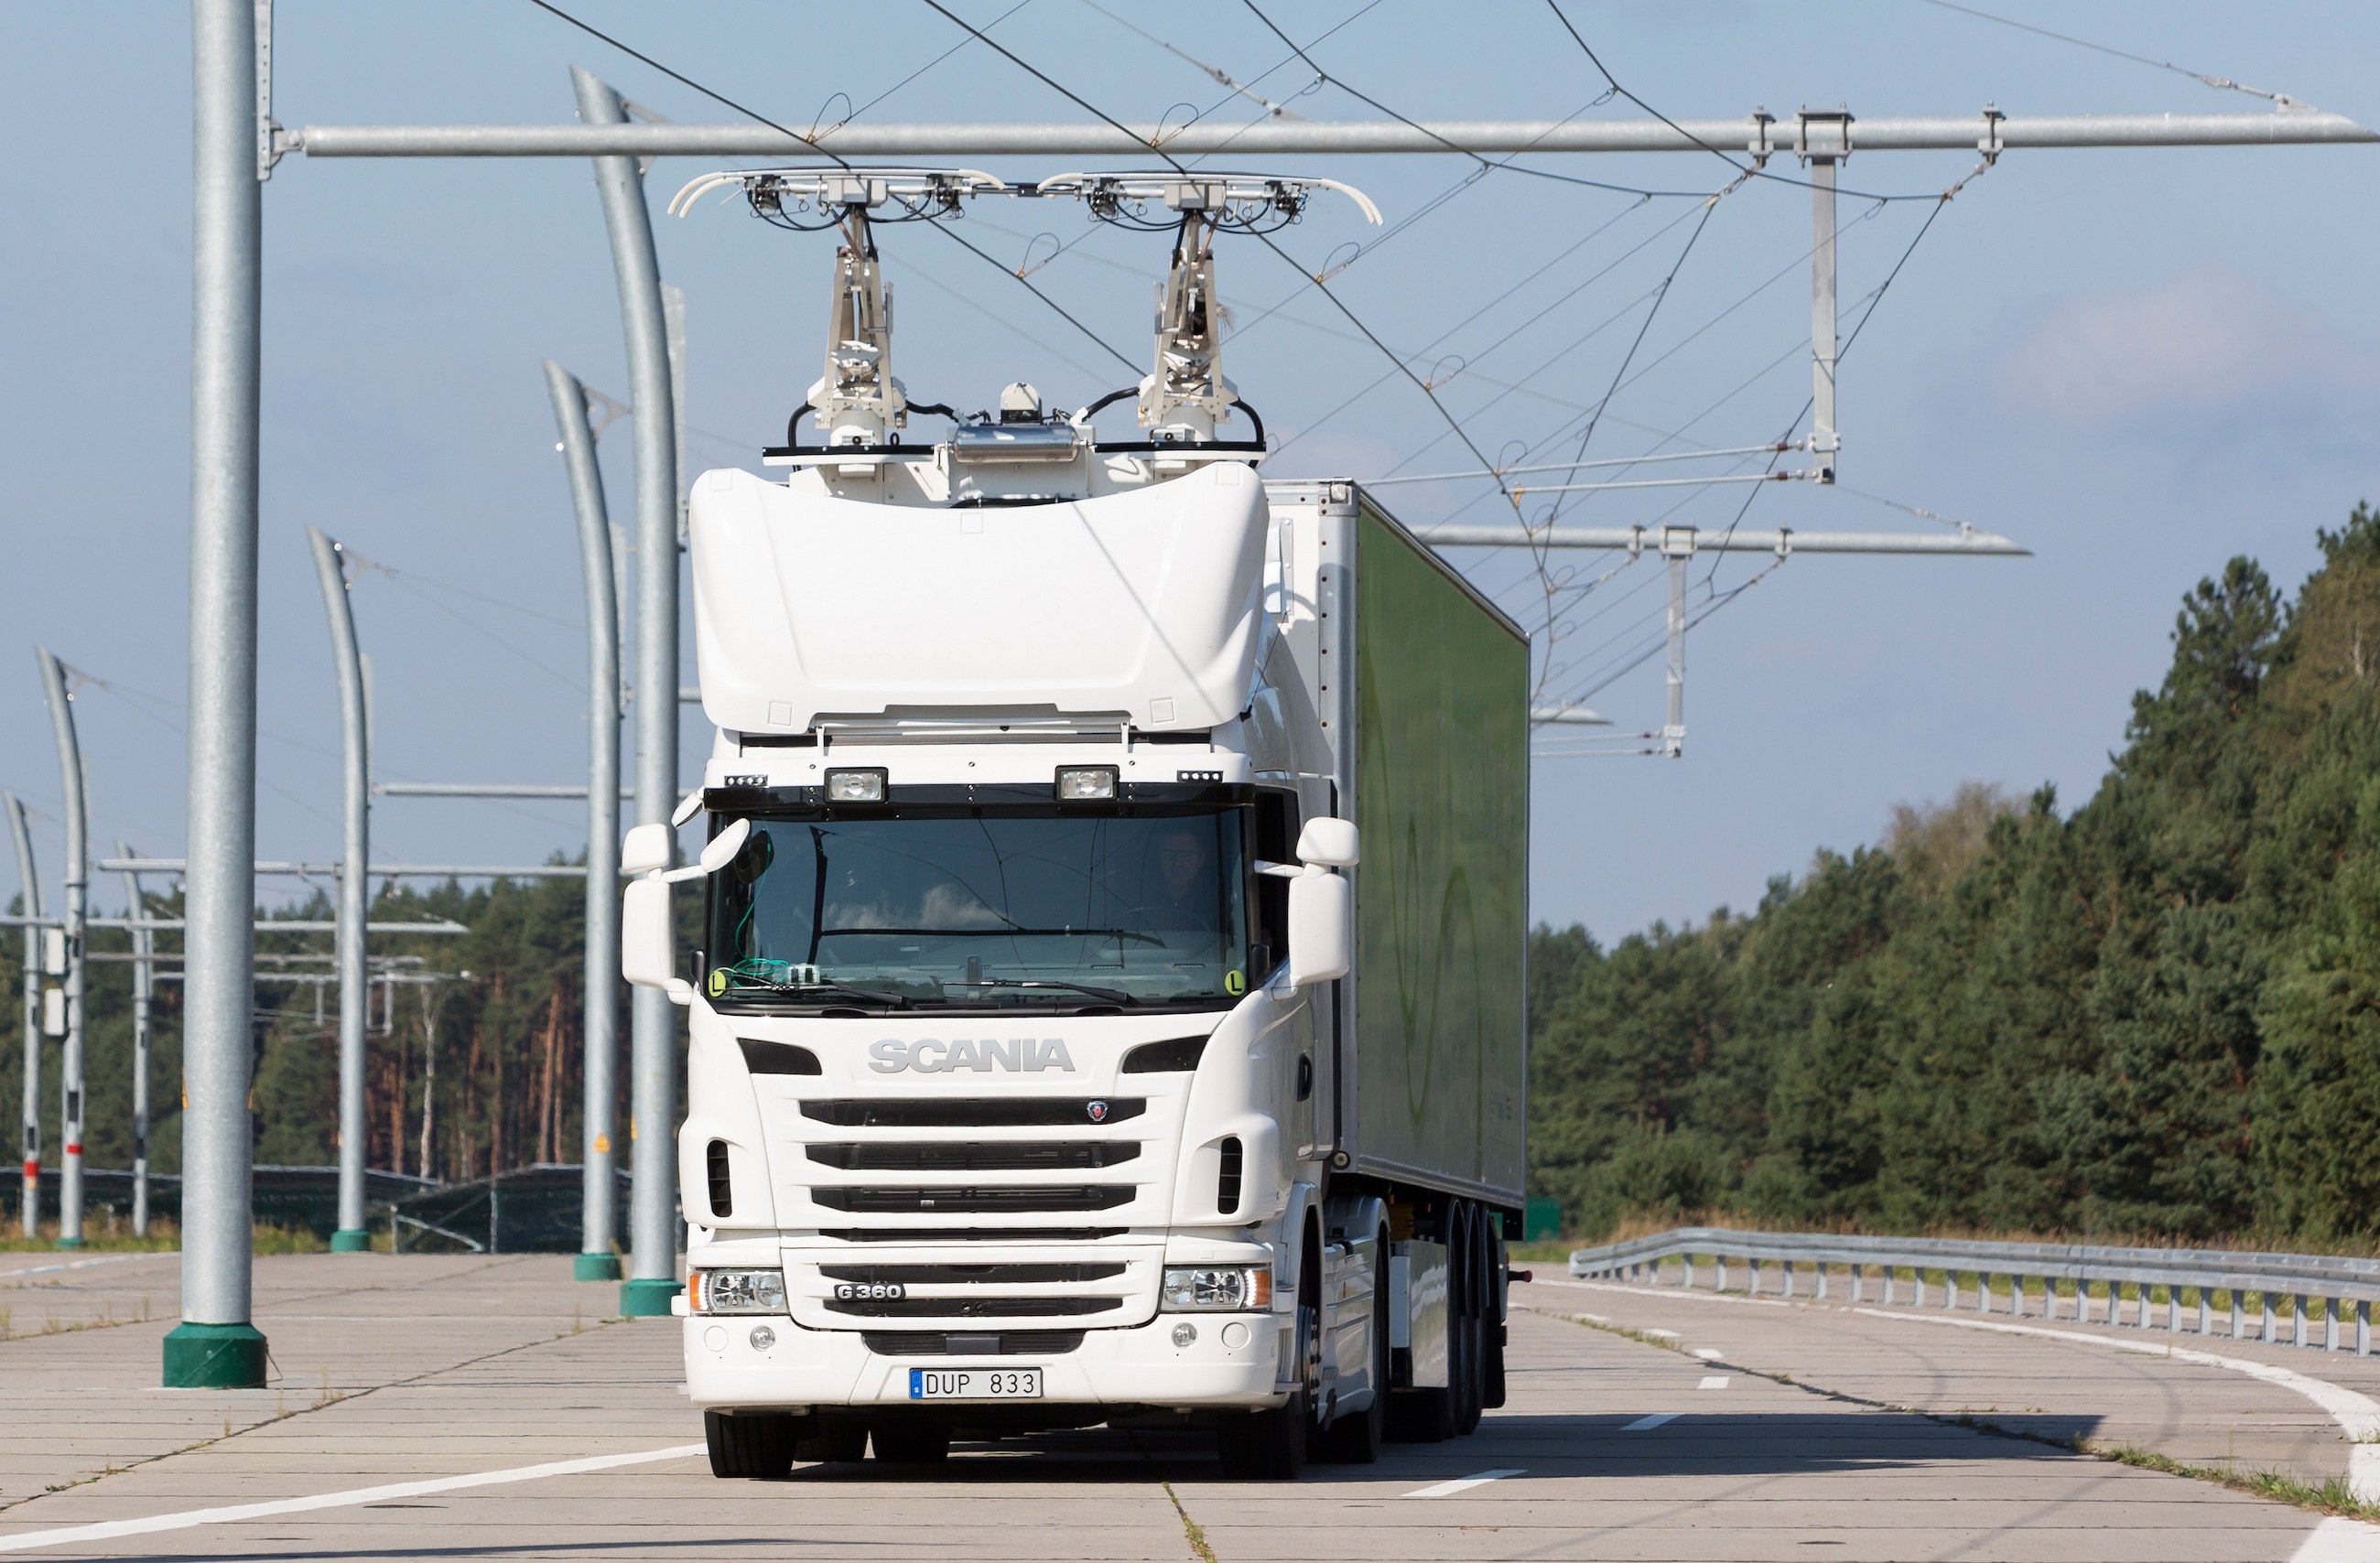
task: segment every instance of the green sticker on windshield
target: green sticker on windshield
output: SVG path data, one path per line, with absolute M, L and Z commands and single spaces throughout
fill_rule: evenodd
M 1227 995 L 1233 997 L 1241 996 L 1245 992 L 1246 985 L 1245 975 L 1241 970 L 1235 968 L 1228 971 L 1224 978 L 1224 988 Z
M 710 997 L 716 998 L 725 995 L 731 975 L 727 967 L 712 968 L 706 981 Z

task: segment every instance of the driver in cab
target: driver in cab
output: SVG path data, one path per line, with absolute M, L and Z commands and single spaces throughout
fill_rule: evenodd
M 1198 831 L 1185 826 L 1161 831 L 1155 839 L 1157 882 L 1141 910 L 1149 928 L 1217 932 L 1215 887 L 1208 870 L 1209 853 Z

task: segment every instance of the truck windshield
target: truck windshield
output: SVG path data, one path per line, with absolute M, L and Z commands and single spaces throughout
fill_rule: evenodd
M 988 1008 L 1149 1004 L 1202 1007 L 1232 1003 L 1245 988 L 1247 968 L 1243 810 L 1224 809 L 1121 816 L 922 812 L 814 819 L 756 817 L 743 852 L 712 878 L 706 994 L 725 1007 L 843 1006 L 880 994 L 889 1005 Z

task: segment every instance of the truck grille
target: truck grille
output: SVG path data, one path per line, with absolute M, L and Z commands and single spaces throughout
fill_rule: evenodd
M 808 1328 L 863 1331 L 897 1324 L 898 1340 L 879 1350 L 914 1355 L 947 1333 L 953 1356 L 991 1349 L 954 1342 L 1030 1339 L 1045 1325 L 1078 1321 L 1109 1328 L 1156 1318 L 1164 1250 L 1160 1231 L 1171 1206 L 1186 1079 L 1145 1072 L 1123 1076 L 1132 1095 L 1113 1097 L 1045 1076 L 1009 1095 L 988 1080 L 962 1095 L 941 1094 L 957 1081 L 869 1083 L 873 1097 L 826 1097 L 816 1084 L 786 1083 L 769 1153 L 780 1222 L 789 1230 L 783 1255 L 793 1317 Z
M 1129 1203 L 1137 1192 L 1130 1185 L 1026 1186 L 1003 1187 L 820 1187 L 811 1190 L 811 1198 L 829 1208 L 856 1213 L 902 1213 L 1101 1211 Z
M 847 1170 L 963 1171 L 1100 1169 L 1138 1158 L 1141 1146 L 1131 1143 L 1042 1141 L 1005 1142 L 894 1142 L 811 1145 L 807 1153 L 810 1161 Z
M 871 1330 L 862 1332 L 862 1340 L 870 1352 L 885 1356 L 941 1356 L 1062 1355 L 1079 1349 L 1087 1331 L 1060 1329 L 973 1334 L 961 1332 Z
M 853 1315 L 887 1318 L 1018 1318 L 1084 1315 L 1110 1312 L 1122 1307 L 1124 1300 L 1117 1296 L 1036 1295 L 1013 1296 L 930 1296 L 891 1299 L 830 1299 L 825 1305 L 832 1312 Z
M 820 1237 L 838 1242 L 863 1243 L 995 1242 L 1005 1245 L 1021 1242 L 1099 1242 L 1123 1236 L 1128 1229 L 1118 1227 L 1092 1228 L 859 1228 L 820 1229 Z
M 880 1264 L 820 1265 L 819 1273 L 830 1280 L 868 1285 L 941 1285 L 963 1284 L 1016 1285 L 1086 1283 L 1123 1276 L 1128 1266 L 1123 1262 L 1108 1263 Z
M 799 1107 L 804 1118 L 842 1127 L 925 1128 L 1075 1127 L 1111 1124 L 1141 1116 L 1147 1109 L 1147 1098 L 1021 1097 L 982 1098 L 949 1098 L 927 1096 L 884 1099 L 804 1100 Z

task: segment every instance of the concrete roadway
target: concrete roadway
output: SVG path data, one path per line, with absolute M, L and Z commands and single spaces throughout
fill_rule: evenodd
M 1676 1290 L 1550 1281 L 1516 1290 L 1511 1404 L 1467 1440 L 1395 1447 L 1374 1467 L 1318 1467 L 1294 1486 L 1225 1483 L 1207 1450 L 1184 1438 L 1076 1435 L 960 1450 L 945 1467 L 802 1466 L 784 1483 L 714 1483 L 698 1451 L 699 1417 L 682 1399 L 674 1321 L 607 1322 L 611 1289 L 571 1283 L 568 1257 L 292 1256 L 259 1260 L 257 1313 L 282 1377 L 261 1392 L 158 1390 L 159 1341 L 176 1310 L 172 1256 L 62 1258 L 0 1256 L 0 1557 L 336 1559 L 1081 1558 L 1243 1559 L 1955 1559 L 2380 1563 L 2380 1528 L 2328 1520 L 2199 1482 L 2093 1460 L 2019 1434 L 2138 1444 L 2190 1460 L 2338 1472 L 2350 1454 L 2333 1421 L 2298 1392 L 2240 1372 L 2078 1341 L 2006 1335 L 1829 1307 L 1682 1297 Z M 2374 1387 L 2371 1363 L 2219 1341 L 2223 1353 L 2270 1359 L 2330 1382 Z M 1966 1427 L 1902 1408 L 1985 1414 L 2008 1431 Z

